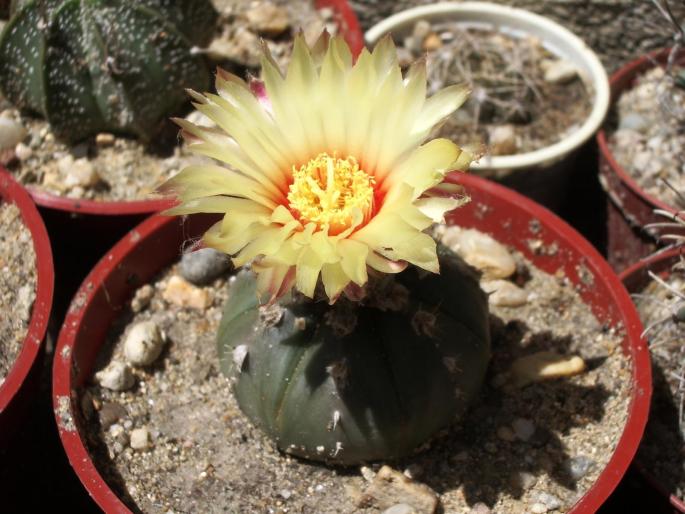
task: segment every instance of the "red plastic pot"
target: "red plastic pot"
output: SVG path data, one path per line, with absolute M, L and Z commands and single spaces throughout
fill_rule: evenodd
M 670 274 L 671 267 L 683 254 L 684 248 L 677 248 L 662 252 L 652 255 L 635 263 L 620 274 L 620 277 L 628 291 L 632 293 L 640 293 L 652 280 L 648 273 L 650 271 L 663 278 Z M 651 473 L 649 467 L 637 458 L 635 465 L 650 485 L 661 494 L 665 497 L 669 499 L 670 504 L 681 513 L 685 513 L 685 499 L 677 497 L 661 482 Z M 672 447 L 671 451 L 683 451 Z
M 600 174 L 600 181 L 607 194 L 608 224 L 607 244 L 608 260 L 618 272 L 641 258 L 653 253 L 657 246 L 657 233 L 648 233 L 643 227 L 648 224 L 665 221 L 653 212 L 656 208 L 673 213 L 677 212 L 675 208 L 646 193 L 621 165 L 615 160 L 607 141 L 607 132 L 606 127 L 598 132 L 597 138 L 600 154 L 599 162 Z M 614 104 L 623 92 L 630 89 L 638 76 L 658 64 L 665 65 L 671 49 L 663 49 L 634 60 L 616 71 L 609 80 Z
M 515 192 L 476 176 L 458 174 L 451 178 L 465 186 L 473 201 L 456 212 L 448 221 L 469 227 L 475 227 L 495 235 L 498 240 L 517 249 L 544 271 L 552 274 L 561 268 L 576 285 L 581 295 L 601 322 L 624 326 L 626 334 L 622 348 L 632 362 L 632 395 L 625 429 L 607 466 L 595 484 L 575 505 L 573 513 L 594 513 L 618 484 L 634 456 L 646 423 L 651 393 L 651 376 L 648 350 L 640 336 L 641 324 L 631 299 L 610 267 L 590 244 L 564 222 L 542 207 Z M 199 235 L 216 217 L 191 217 L 183 224 L 179 219 L 154 216 L 142 223 L 105 255 L 85 280 L 73 302 L 60 333 L 53 371 L 53 399 L 61 439 L 72 466 L 94 500 L 107 512 L 130 512 L 99 474 L 85 446 L 79 412 L 77 392 L 91 377 L 96 356 L 104 343 L 108 329 L 136 289 L 178 258 L 183 241 Z M 535 255 L 526 243 L 528 237 L 542 240 L 547 245 L 556 242 L 560 250 L 554 255 Z M 584 286 L 578 270 L 593 274 L 593 287 Z M 540 227 L 533 234 L 531 226 Z
M 29 409 L 39 371 L 44 340 L 52 306 L 54 282 L 54 272 L 50 242 L 43 222 L 31 198 L 24 188 L 14 181 L 6 170 L 0 167 L 0 201 L 15 204 L 19 209 L 23 223 L 30 232 L 36 257 L 35 265 L 37 274 L 36 295 L 27 332 L 20 352 L 10 372 L 0 387 L 0 447 L 4 446 L 21 425 L 24 416 Z

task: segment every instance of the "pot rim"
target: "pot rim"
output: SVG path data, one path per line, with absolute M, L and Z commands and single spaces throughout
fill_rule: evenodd
M 651 394 L 651 372 L 648 351 L 640 335 L 642 328 L 637 312 L 627 292 L 614 272 L 595 249 L 573 229 L 550 211 L 517 193 L 480 177 L 458 173 L 450 175 L 449 180 L 509 203 L 523 220 L 537 219 L 542 222 L 559 241 L 563 241 L 567 247 L 574 248 L 584 257 L 583 261 L 597 279 L 605 284 L 617 309 L 616 322 L 624 324 L 627 344 L 625 348 L 632 362 L 632 388 L 626 423 L 612 456 L 597 480 L 572 509 L 573 514 L 594 513 L 616 487 L 633 459 L 646 424 Z M 121 240 L 105 255 L 85 279 L 64 321 L 58 340 L 53 368 L 53 401 L 61 440 L 73 468 L 90 494 L 100 506 L 108 512 L 130 512 L 99 474 L 74 423 L 75 411 L 79 408 L 74 393 L 74 344 L 91 301 L 103 284 L 106 277 L 122 265 L 132 249 L 177 220 L 156 215 L 149 218 Z
M 663 266 L 667 266 L 673 260 L 684 255 L 685 248 L 681 247 L 667 247 L 648 256 L 639 260 L 620 273 L 619 277 L 626 287 L 634 285 L 634 281 L 639 280 L 644 272 L 650 268 L 655 268 L 659 269 Z M 637 457 L 634 462 L 635 467 L 650 485 L 663 496 L 669 499 L 670 504 L 681 512 L 685 513 L 685 499 L 666 489 L 663 485 L 650 471 L 648 467 Z
M 456 4 L 449 2 L 438 3 L 411 8 L 392 15 L 370 28 L 365 34 L 365 39 L 368 45 L 373 45 L 385 34 L 391 32 L 397 28 L 409 25 L 420 19 L 428 17 L 440 17 L 441 21 L 447 17 L 474 16 L 482 16 L 484 21 L 494 18 L 498 20 L 498 24 L 505 25 L 507 21 L 517 23 L 516 31 L 522 31 L 533 28 L 558 37 L 558 47 L 567 48 L 579 57 L 587 66 L 588 76 L 595 90 L 592 110 L 580 128 L 557 143 L 529 152 L 514 155 L 485 157 L 470 166 L 474 172 L 491 170 L 503 172 L 538 167 L 546 167 L 561 160 L 591 138 L 602 124 L 608 110 L 610 97 L 608 76 L 601 62 L 595 53 L 577 36 L 564 27 L 549 19 L 522 9 L 484 2 L 473 1 Z
M 46 334 L 52 306 L 54 287 L 54 271 L 52 253 L 49 237 L 42 219 L 33 201 L 28 193 L 4 168 L 0 166 L 0 201 L 15 204 L 19 209 L 22 221 L 30 232 L 36 260 L 35 265 L 37 277 L 35 296 L 27 332 L 22 343 L 22 348 L 0 388 L 0 413 L 6 410 L 24 383 L 37 358 Z
M 621 182 L 646 203 L 671 213 L 677 213 L 678 210 L 644 191 L 634 178 L 617 162 L 609 146 L 606 127 L 602 126 L 597 133 L 596 138 L 601 156 L 605 159 L 614 174 L 618 176 Z M 612 105 L 617 101 L 620 94 L 627 89 L 619 85 L 624 81 L 631 83 L 639 73 L 648 69 L 654 64 L 660 66 L 667 57 L 671 49 L 665 48 L 656 50 L 633 60 L 620 68 L 610 78 Z
M 111 201 L 102 201 L 71 198 L 54 194 L 34 186 L 27 188 L 36 204 L 42 207 L 66 212 L 93 215 L 115 216 L 122 215 L 142 215 L 155 213 L 172 207 L 175 203 L 167 198 L 157 198 Z M 333 9 L 337 25 L 355 57 L 360 53 L 364 45 L 362 32 L 357 18 L 347 0 L 315 0 L 316 9 L 327 8 Z

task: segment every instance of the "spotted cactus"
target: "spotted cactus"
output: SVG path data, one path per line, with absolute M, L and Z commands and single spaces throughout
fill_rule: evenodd
M 442 248 L 440 252 L 441 274 L 436 276 L 409 269 L 396 276 L 386 276 L 373 286 L 377 290 L 360 303 L 342 299 L 332 306 L 290 293 L 273 306 L 258 306 L 254 279 L 249 271 L 242 271 L 233 279 L 218 335 L 218 347 L 222 371 L 234 380 L 234 393 L 243 412 L 272 438 L 282 450 L 306 458 L 347 465 L 372 460 L 397 458 L 410 453 L 441 429 L 457 420 L 477 393 L 484 378 L 490 354 L 488 304 L 475 272 L 452 253 Z
M 0 38 L 0 90 L 17 107 L 45 116 L 57 137 L 72 142 L 106 131 L 135 135 L 144 140 L 150 139 L 162 120 L 186 101 L 184 88 L 205 89 L 209 82 L 209 72 L 202 58 L 192 52 L 193 47 L 203 45 L 212 34 L 217 15 L 208 0 L 13 0 L 12 16 Z

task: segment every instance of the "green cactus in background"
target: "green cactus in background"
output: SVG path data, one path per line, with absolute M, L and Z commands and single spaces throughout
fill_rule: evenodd
M 242 271 L 233 279 L 218 335 L 218 347 L 222 371 L 234 380 L 234 391 L 241 409 L 285 451 L 302 457 L 347 465 L 371 460 L 395 458 L 408 454 L 462 414 L 481 386 L 490 356 L 490 347 L 487 298 L 480 288 L 477 274 L 448 249 L 440 248 L 440 276 L 410 268 L 398 275 L 386 275 L 374 286 L 378 291 L 359 303 L 340 299 L 333 307 L 290 292 L 273 306 L 259 306 L 254 279 L 250 271 Z
M 18 107 L 43 115 L 50 123 L 57 137 L 73 142 L 103 131 L 131 134 L 148 141 L 162 120 L 186 101 L 185 88 L 204 89 L 209 85 L 209 72 L 202 58 L 191 51 L 193 47 L 205 45 L 212 35 L 217 15 L 209 0 L 13 0 L 12 16 L 0 38 L 0 91 Z

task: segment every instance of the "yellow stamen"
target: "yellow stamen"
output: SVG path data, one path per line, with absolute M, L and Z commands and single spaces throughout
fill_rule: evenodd
M 375 179 L 360 168 L 355 158 L 350 156 L 344 159 L 322 153 L 298 169 L 292 168 L 293 181 L 289 188 L 287 197 L 290 209 L 297 212 L 302 223 L 313 222 L 321 229 L 331 234 L 339 233 L 350 227 L 356 221 L 367 220 L 373 207 Z

